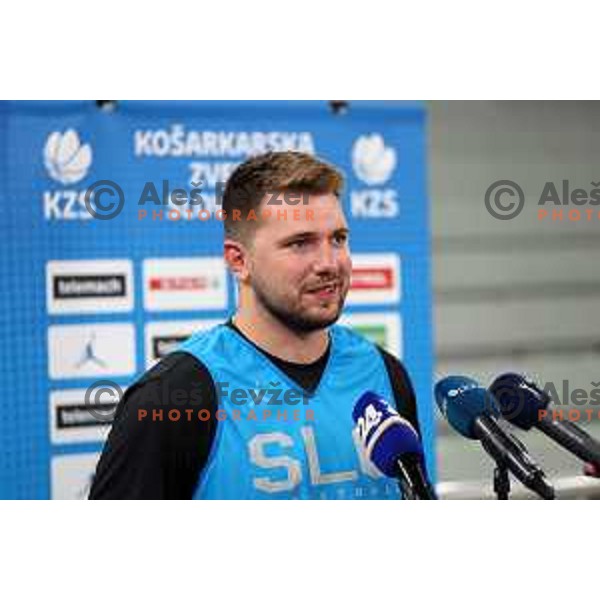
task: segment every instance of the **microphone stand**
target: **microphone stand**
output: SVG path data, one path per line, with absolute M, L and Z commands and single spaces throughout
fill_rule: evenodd
M 498 500 L 508 500 L 510 492 L 510 484 L 509 471 L 505 463 L 497 460 L 494 470 L 493 487 Z
M 404 500 L 415 500 L 419 499 L 416 492 L 414 485 L 412 483 L 412 479 L 410 475 L 401 460 L 397 460 L 396 463 L 398 470 L 399 476 L 398 481 Z
M 510 483 L 507 472 L 509 468 L 517 478 L 527 487 L 535 492 L 544 499 L 554 499 L 554 489 L 547 481 L 543 472 L 532 460 L 527 453 L 526 448 L 518 438 L 509 433 L 504 432 L 496 421 L 490 418 L 476 420 L 477 427 L 481 433 L 479 438 L 484 450 L 496 461 L 496 468 L 494 472 L 494 486 L 498 499 L 507 499 L 510 491 Z
M 428 481 L 425 468 L 421 463 L 419 458 L 414 455 L 405 455 L 406 464 L 398 458 L 396 462 L 397 470 L 397 479 L 404 499 L 409 500 L 436 500 L 437 496 L 434 488 Z M 416 459 L 414 462 L 411 458 Z

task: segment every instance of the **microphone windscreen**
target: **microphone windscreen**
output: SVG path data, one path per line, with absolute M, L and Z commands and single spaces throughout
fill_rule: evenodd
M 476 439 L 475 422 L 478 417 L 487 416 L 499 416 L 499 410 L 492 395 L 479 385 L 477 381 L 468 377 L 458 376 L 450 376 L 439 381 L 436 385 L 434 391 L 435 399 L 440 411 L 454 429 L 459 433 L 467 438 Z
M 389 477 L 396 477 L 398 470 L 397 461 L 407 454 L 423 456 L 423 448 L 418 433 L 410 423 L 399 415 L 381 396 L 372 392 L 365 392 L 356 403 L 353 410 L 353 419 L 357 426 L 359 436 L 365 449 L 367 458 L 383 473 Z
M 513 373 L 507 373 L 497 377 L 488 388 L 495 398 L 505 419 L 518 427 L 527 430 L 539 422 L 539 411 L 546 409 L 550 401 L 549 395 L 532 382 L 521 375 Z

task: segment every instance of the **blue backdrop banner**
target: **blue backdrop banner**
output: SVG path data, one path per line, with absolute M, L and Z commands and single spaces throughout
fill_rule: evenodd
M 430 249 L 426 187 L 425 108 L 417 103 L 351 102 L 345 111 L 333 112 L 328 102 L 121 102 L 108 108 L 87 102 L 5 102 L 0 104 L 0 192 L 3 211 L 0 268 L 2 279 L 0 365 L 4 387 L 1 405 L 0 498 L 86 498 L 93 471 L 108 430 L 117 386 L 123 389 L 152 364 L 195 331 L 224 321 L 236 305 L 235 289 L 222 261 L 222 227 L 219 202 L 223 184 L 236 166 L 250 156 L 270 150 L 296 149 L 316 154 L 338 166 L 346 176 L 343 204 L 352 234 L 353 277 L 342 321 L 402 358 L 414 381 L 430 472 L 435 473 L 432 368 Z M 93 393 L 93 411 L 85 403 Z

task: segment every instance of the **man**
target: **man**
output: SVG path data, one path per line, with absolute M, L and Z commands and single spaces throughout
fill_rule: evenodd
M 223 198 L 225 232 L 224 257 L 238 284 L 238 307 L 232 319 L 208 331 L 194 335 L 129 388 L 120 404 L 90 492 L 91 499 L 112 498 L 399 498 L 398 486 L 378 474 L 365 457 L 353 429 L 352 408 L 362 393 L 370 389 L 389 399 L 418 430 L 415 398 L 407 372 L 396 358 L 345 327 L 334 325 L 340 315 L 350 286 L 351 264 L 347 224 L 340 201 L 343 178 L 331 165 L 300 152 L 279 152 L 251 158 L 237 168 L 228 181 Z

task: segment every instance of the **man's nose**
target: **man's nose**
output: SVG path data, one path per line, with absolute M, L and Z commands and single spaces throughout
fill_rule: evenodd
M 335 247 L 331 242 L 327 241 L 319 245 L 315 262 L 315 270 L 320 273 L 325 272 L 335 272 L 338 268 L 338 262 L 340 251 L 340 249 Z

